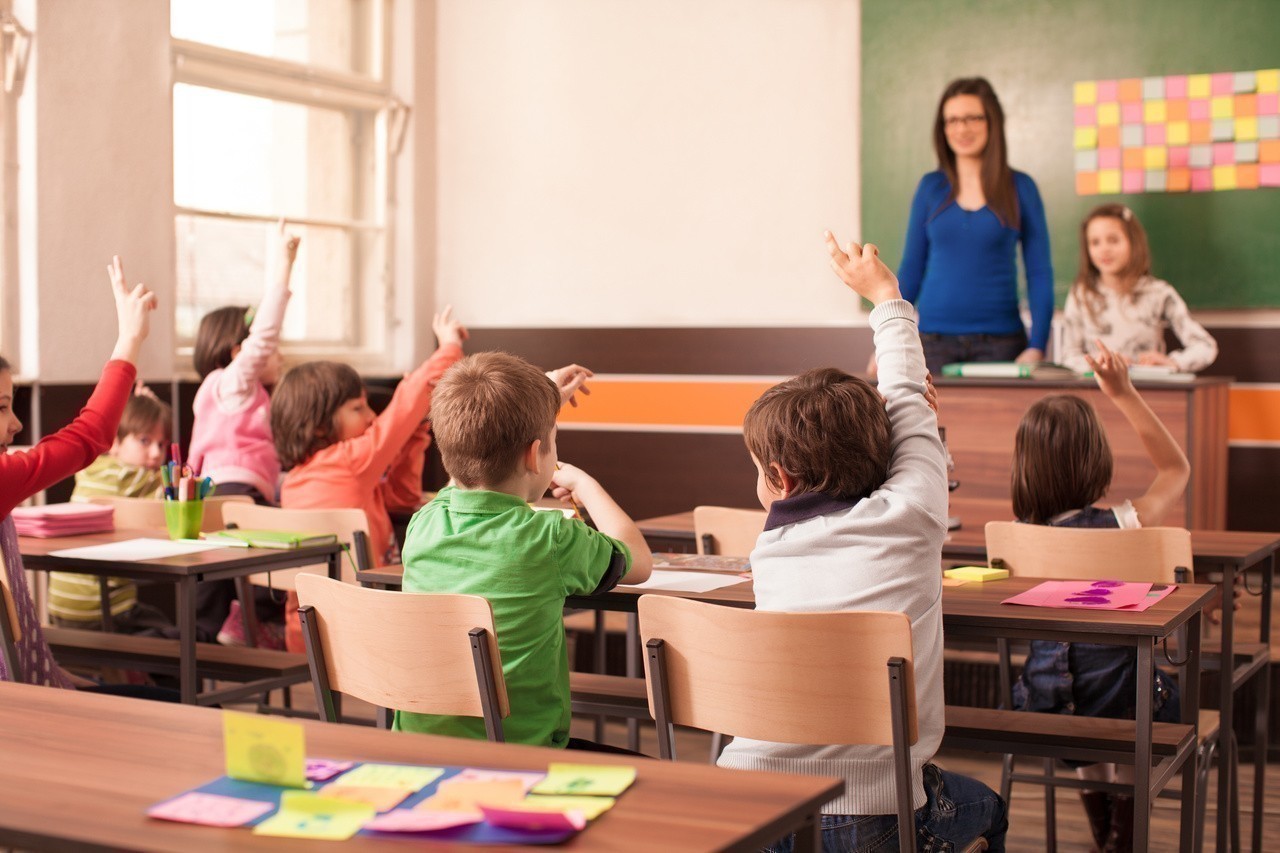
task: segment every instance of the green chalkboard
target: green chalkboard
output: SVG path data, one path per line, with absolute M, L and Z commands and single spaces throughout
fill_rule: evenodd
M 1176 74 L 1280 68 L 1280 4 L 1274 0 L 1068 0 L 862 0 L 862 233 L 865 240 L 878 243 L 891 264 L 900 259 L 911 196 L 921 175 L 937 167 L 930 136 L 937 100 L 948 81 L 960 76 L 985 76 L 992 82 L 1004 106 L 1011 166 L 1033 176 L 1044 198 L 1050 228 L 1059 305 L 1077 270 L 1079 221 L 1095 204 L 1119 200 L 1131 207 L 1146 227 L 1152 244 L 1153 272 L 1173 284 L 1194 308 L 1280 307 L 1280 188 L 1194 193 L 1151 193 L 1110 196 L 1077 196 L 1074 181 L 1072 90 L 1074 81 Z

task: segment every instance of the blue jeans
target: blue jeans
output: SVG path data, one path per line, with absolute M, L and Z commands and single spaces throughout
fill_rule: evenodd
M 941 770 L 931 763 L 923 767 L 926 804 L 915 812 L 917 848 L 922 853 L 938 853 L 961 849 L 980 837 L 987 838 L 990 853 L 1002 853 L 1005 849 L 1005 836 L 1008 828 L 1006 803 L 986 785 L 968 777 Z M 898 850 L 897 815 L 845 816 L 823 814 L 821 818 L 822 846 L 826 853 L 864 853 Z M 791 836 L 767 848 L 768 853 L 793 853 L 795 837 Z
M 927 367 L 935 377 L 941 377 L 943 364 L 960 362 L 1003 362 L 1014 361 L 1027 347 L 1028 340 L 1025 332 L 1008 335 L 976 334 L 972 335 L 948 335 L 933 333 L 921 333 L 921 339 Z

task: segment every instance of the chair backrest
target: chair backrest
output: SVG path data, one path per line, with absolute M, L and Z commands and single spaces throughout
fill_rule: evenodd
M 357 508 L 337 509 L 285 509 L 248 503 L 239 503 L 223 507 L 222 518 L 226 525 L 234 524 L 240 528 L 250 530 L 291 531 L 301 533 L 334 534 L 344 546 L 350 546 L 354 556 L 356 531 L 368 534 L 368 520 L 363 510 Z M 324 564 L 297 569 L 291 569 L 250 577 L 254 584 L 282 589 L 294 589 L 297 576 L 301 574 L 328 574 Z M 361 558 L 343 559 L 342 581 L 355 583 L 355 566 Z M 372 566 L 365 554 L 366 565 Z
M 985 530 L 987 554 L 990 565 L 1007 569 L 1010 574 L 1064 580 L 1088 580 L 1111 579 L 1134 582 L 1179 583 L 1180 568 L 1190 572 L 1192 560 L 1190 532 L 1182 528 L 1160 527 L 1132 529 L 1086 529 L 994 521 L 987 523 Z
M 113 518 L 116 526 L 122 528 L 142 528 L 163 529 L 166 525 L 163 499 L 113 496 L 92 496 L 88 502 L 111 505 L 114 509 Z M 251 497 L 240 495 L 228 496 L 205 498 L 201 529 L 204 533 L 225 529 L 223 508 L 232 503 L 252 503 Z
M 781 613 L 732 608 L 668 596 L 644 595 L 638 601 L 640 633 L 647 652 L 651 640 L 660 640 L 664 649 L 670 722 L 720 733 L 785 743 L 893 745 L 894 741 L 887 662 L 901 658 L 908 700 L 905 710 L 910 744 L 917 741 L 911 629 L 906 614 L 869 611 L 821 613 Z M 646 654 L 651 713 L 657 714 L 651 655 Z
M 745 557 L 754 549 L 757 539 L 763 530 L 767 514 L 762 510 L 739 509 L 715 506 L 699 506 L 694 509 L 694 527 L 698 554 L 712 554 Z
M 314 575 L 298 576 L 297 588 L 308 653 L 321 710 L 333 708 L 321 689 L 352 695 L 377 706 L 419 713 L 484 717 L 487 724 L 496 722 L 500 739 L 500 720 L 510 713 L 490 603 L 481 596 L 409 593 L 368 589 Z

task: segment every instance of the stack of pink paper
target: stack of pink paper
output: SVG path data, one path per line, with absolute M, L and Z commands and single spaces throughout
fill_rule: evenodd
M 41 506 L 16 508 L 11 512 L 18 535 L 44 538 L 75 535 L 114 530 L 113 507 L 109 505 L 86 503 L 63 503 Z
M 1057 607 L 1111 610 L 1144 611 L 1176 589 L 1176 585 L 1113 581 L 1047 581 L 1003 601 L 1001 603 L 1041 607 Z

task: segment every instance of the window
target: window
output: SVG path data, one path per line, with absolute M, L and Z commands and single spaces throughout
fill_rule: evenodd
M 171 0 L 171 33 L 174 38 L 174 189 L 177 260 L 176 330 L 179 346 L 191 346 L 200 318 L 211 309 L 231 304 L 257 305 L 262 293 L 276 219 L 285 218 L 304 241 L 293 275 L 293 296 L 282 337 L 296 348 L 370 350 L 381 343 L 388 323 L 387 207 L 388 126 L 401 116 L 385 85 L 385 0 Z

